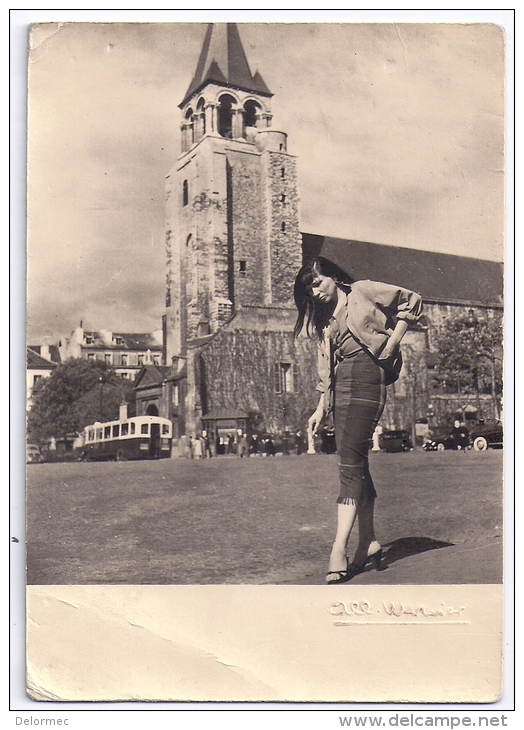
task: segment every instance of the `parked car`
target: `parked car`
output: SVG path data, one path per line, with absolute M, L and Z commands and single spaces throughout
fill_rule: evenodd
M 26 464 L 35 463 L 40 463 L 44 461 L 44 458 L 42 454 L 39 446 L 34 444 L 26 444 Z
M 406 452 L 413 449 L 410 432 L 406 430 L 384 430 L 379 437 L 379 444 L 380 448 L 389 453 L 396 452 Z
M 430 438 L 422 446 L 423 450 L 430 451 L 456 450 L 457 446 L 456 442 L 449 427 L 444 428 L 437 428 L 433 430 Z
M 490 448 L 501 448 L 503 445 L 503 427 L 501 419 L 486 419 L 478 423 L 470 432 L 470 441 L 475 451 L 484 451 Z

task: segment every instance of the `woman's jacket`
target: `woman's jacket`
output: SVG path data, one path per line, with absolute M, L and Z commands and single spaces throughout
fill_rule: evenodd
M 419 294 L 397 286 L 368 280 L 361 280 L 352 284 L 345 303 L 345 313 L 348 329 L 355 339 L 386 372 L 386 385 L 395 381 L 398 377 L 402 363 L 400 351 L 392 358 L 381 360 L 380 356 L 398 320 L 403 319 L 410 323 L 415 323 L 422 315 L 422 301 Z M 327 327 L 319 344 L 318 370 L 319 378 L 318 391 L 324 393 L 324 408 L 327 414 L 332 410 L 334 379 L 334 371 L 332 346 Z

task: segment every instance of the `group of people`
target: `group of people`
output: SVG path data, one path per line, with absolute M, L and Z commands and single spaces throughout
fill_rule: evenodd
M 210 440 L 205 430 L 201 435 L 197 434 L 194 439 L 190 435 L 188 439 L 186 455 L 188 459 L 193 459 L 212 458 L 213 454 Z

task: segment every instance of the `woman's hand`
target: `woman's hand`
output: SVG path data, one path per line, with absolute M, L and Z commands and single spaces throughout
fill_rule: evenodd
M 398 346 L 394 347 L 395 348 L 390 347 L 388 342 L 380 354 L 379 359 L 381 361 L 386 361 L 392 359 L 396 356 L 398 350 Z
M 316 409 L 312 415 L 308 420 L 308 430 L 312 433 L 313 437 L 316 434 L 324 416 L 324 412 L 323 403 L 321 405 L 320 402 Z

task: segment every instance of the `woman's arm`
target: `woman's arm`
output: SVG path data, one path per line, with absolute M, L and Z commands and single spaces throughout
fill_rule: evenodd
M 321 393 L 316 410 L 308 420 L 308 430 L 314 435 L 316 434 L 321 423 L 324 417 L 325 412 L 324 407 L 324 393 Z
M 408 322 L 404 319 L 399 319 L 397 322 L 395 327 L 384 348 L 380 354 L 380 359 L 387 359 L 395 354 L 408 328 Z

